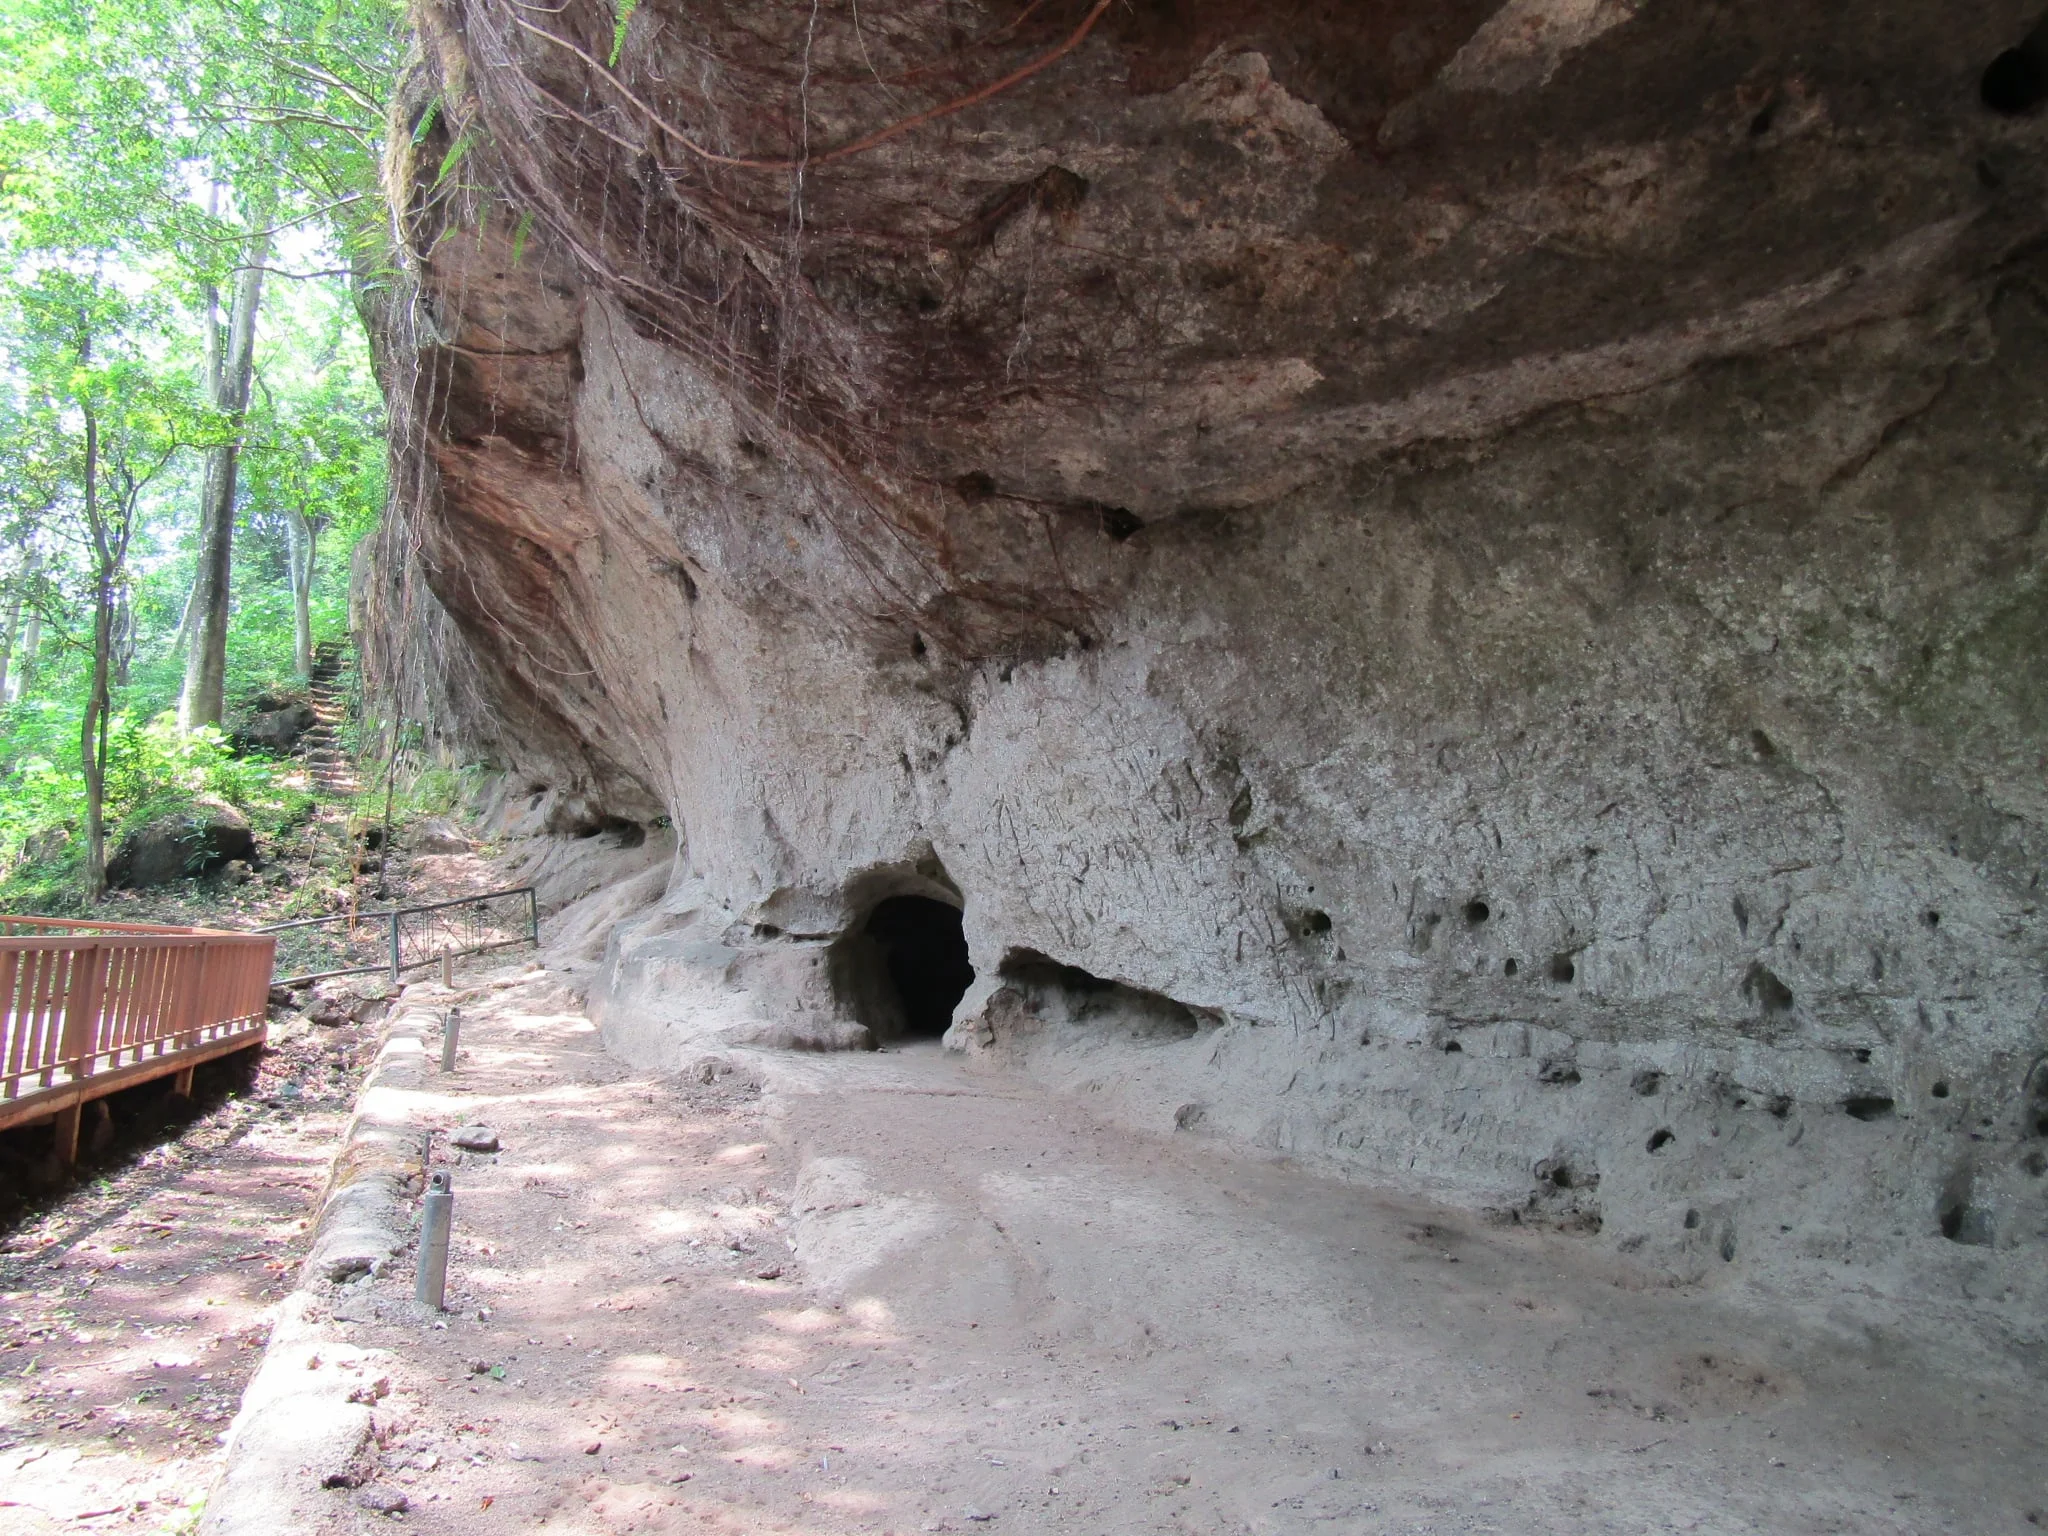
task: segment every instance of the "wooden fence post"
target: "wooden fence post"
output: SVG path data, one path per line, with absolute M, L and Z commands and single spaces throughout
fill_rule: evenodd
M 89 1077 L 97 1054 L 100 1004 L 108 952 L 100 940 L 87 940 L 75 953 L 74 966 L 64 1005 L 64 1018 L 59 1055 L 61 1060 L 72 1063 L 73 1078 Z
M 56 1153 L 61 1163 L 68 1167 L 76 1161 L 82 1111 L 84 1079 L 91 1075 L 98 1052 L 99 1003 L 108 952 L 99 941 L 87 940 L 75 953 L 73 971 L 65 998 L 59 1060 L 69 1064 L 72 1081 L 79 1086 L 81 1097 L 56 1115 L 55 1129 Z

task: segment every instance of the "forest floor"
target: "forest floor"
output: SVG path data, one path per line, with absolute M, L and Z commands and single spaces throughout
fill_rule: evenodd
M 612 1058 L 558 976 L 518 965 L 462 974 L 463 1056 L 454 1075 L 427 1074 L 408 1111 L 427 1128 L 483 1122 L 500 1138 L 496 1154 L 439 1152 L 457 1191 L 447 1313 L 416 1308 L 409 1263 L 316 1294 L 324 1367 L 357 1371 L 375 1407 L 367 1459 L 345 1470 L 303 1467 L 282 1495 L 284 1525 L 325 1536 L 406 1526 L 436 1533 L 823 1532 L 1319 1533 L 1852 1532 L 1865 1536 L 2033 1531 L 2046 1518 L 2038 1433 L 2048 1395 L 2026 1370 L 1972 1377 L 1927 1348 L 1834 1324 L 1825 1300 L 1774 1309 L 1658 1285 L 1572 1236 L 1490 1227 L 1468 1215 L 1097 1123 L 1079 1103 L 924 1045 L 867 1055 L 726 1054 L 679 1074 L 637 1071 Z M 407 1005 L 438 1008 L 431 984 Z
M 302 1001 L 332 1003 L 317 1026 L 300 1010 L 273 1010 L 270 1041 L 257 1060 L 231 1059 L 201 1066 L 193 1100 L 176 1100 L 163 1080 L 115 1095 L 74 1181 L 46 1184 L 32 1128 L 10 1134 L 0 1174 L 0 1532 L 190 1530 L 219 1465 L 223 1437 L 267 1338 L 273 1306 L 293 1285 L 328 1171 L 382 1026 L 386 983 L 372 976 L 325 984 Z M 109 919 L 249 927 L 281 917 L 285 902 L 311 878 L 337 889 L 346 878 L 345 836 L 338 817 L 271 861 L 272 874 L 249 881 L 207 881 L 113 897 Z M 394 855 L 392 885 L 400 900 L 436 900 L 489 879 L 489 867 L 478 857 Z

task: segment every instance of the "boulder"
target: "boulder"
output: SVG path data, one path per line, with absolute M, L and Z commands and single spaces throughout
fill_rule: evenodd
M 292 701 L 254 713 L 232 733 L 231 742 L 239 751 L 258 750 L 280 755 L 288 754 L 296 748 L 301 739 L 317 722 L 317 716 L 310 706 L 302 702 Z
M 413 852 L 423 854 L 458 854 L 472 851 L 473 844 L 450 819 L 438 817 L 427 817 L 417 823 L 409 835 L 408 842 Z
M 43 864 L 53 862 L 71 842 L 73 834 L 68 827 L 51 825 L 24 839 L 21 852 L 22 862 L 31 865 Z
M 247 819 L 235 808 L 217 799 L 201 798 L 186 807 L 126 831 L 107 867 L 108 885 L 120 888 L 144 888 L 218 870 L 232 861 L 242 860 L 253 866 L 259 862 L 256 841 Z

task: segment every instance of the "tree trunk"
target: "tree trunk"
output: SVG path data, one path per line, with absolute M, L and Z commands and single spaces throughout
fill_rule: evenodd
M 181 660 L 185 657 L 197 608 L 197 583 L 189 592 L 182 611 L 180 623 L 169 654 L 173 660 Z
M 192 646 L 188 654 L 179 711 L 180 726 L 187 729 L 220 723 L 224 712 L 225 671 L 239 440 L 207 450 L 200 505 L 200 556 L 192 600 L 195 610 Z M 246 264 L 236 276 L 220 368 L 209 381 L 217 386 L 214 406 L 238 420 L 247 409 L 252 385 L 256 320 L 261 297 L 268 236 L 260 233 L 251 241 Z M 258 222 L 267 222 L 268 212 L 262 211 Z
M 89 902 L 97 903 L 106 891 L 106 859 L 104 815 L 106 722 L 114 609 L 114 561 L 101 517 L 97 482 L 99 451 L 97 412 L 89 406 L 85 410 L 84 492 L 87 520 L 94 544 L 94 646 L 91 679 L 81 726 L 81 755 L 86 785 L 86 895 Z
M 0 706 L 23 697 L 32 681 L 41 637 L 41 614 L 32 601 L 31 592 L 41 572 L 43 557 L 40 550 L 31 548 L 26 551 L 16 586 L 6 608 L 4 635 L 0 635 Z M 21 623 L 25 605 L 27 609 L 26 626 Z
M 115 605 L 111 648 L 112 686 L 125 688 L 129 685 L 131 668 L 137 647 L 135 616 L 130 592 L 125 582 L 121 586 Z
M 9 595 L 3 617 L 0 617 L 0 705 L 4 705 L 10 697 L 8 689 L 10 665 L 12 661 L 15 639 L 19 630 L 23 603 L 23 590 L 18 584 Z M 20 580 L 25 582 L 30 572 L 29 562 L 25 559 Z
M 313 665 L 313 648 L 310 624 L 310 595 L 316 549 L 317 529 L 296 509 L 287 509 L 289 544 L 289 564 L 294 604 L 295 670 L 302 681 L 310 682 Z
M 24 629 L 15 672 L 14 698 L 18 700 L 26 697 L 34 685 L 38 664 L 41 640 L 42 618 L 39 610 L 31 606 Z

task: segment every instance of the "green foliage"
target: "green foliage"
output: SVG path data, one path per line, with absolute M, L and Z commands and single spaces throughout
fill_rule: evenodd
M 421 816 L 448 816 L 456 814 L 474 801 L 481 785 L 485 770 L 475 764 L 453 765 L 430 763 L 410 775 L 401 772 L 394 796 L 393 822 L 402 824 Z
M 403 21 L 396 0 L 0 0 L 0 554 L 0 643 L 11 685 L 0 701 L 0 865 L 21 890 L 24 845 L 39 853 L 47 907 L 77 875 L 84 716 L 96 611 L 118 618 L 106 752 L 108 825 L 206 793 L 240 804 L 261 828 L 296 814 L 274 768 L 233 758 L 216 732 L 182 737 L 161 720 L 180 684 L 180 628 L 194 574 L 200 449 L 233 441 L 242 447 L 228 658 L 230 698 L 288 684 L 294 675 L 294 574 L 310 578 L 306 607 L 314 642 L 345 633 L 349 550 L 377 518 L 385 493 L 384 419 L 360 317 L 390 272 L 379 173 L 388 88 L 396 77 Z M 269 274 L 256 342 L 256 389 L 247 413 L 212 409 L 210 335 L 220 295 L 253 260 Z M 96 472 L 86 483 L 88 426 Z
M 278 766 L 261 759 L 237 756 L 218 729 L 181 731 L 169 712 L 147 721 L 122 713 L 109 723 L 108 808 L 114 835 L 185 810 L 201 797 L 222 800 L 245 812 L 259 836 L 275 835 L 305 820 L 316 803 L 310 794 L 289 784 Z M 84 780 L 74 751 L 36 749 L 76 743 L 77 714 L 49 701 L 29 709 L 23 719 L 11 721 L 10 744 L 18 753 L 0 787 L 0 845 L 11 855 L 0 867 L 0 903 L 28 900 L 69 907 L 65 889 L 77 879 Z
M 610 66 L 616 67 L 625 42 L 628 27 L 637 7 L 637 0 L 618 0 L 613 41 L 608 61 Z

